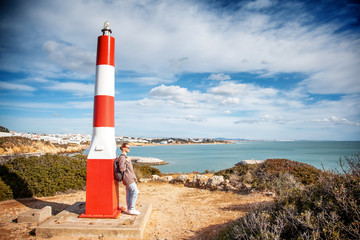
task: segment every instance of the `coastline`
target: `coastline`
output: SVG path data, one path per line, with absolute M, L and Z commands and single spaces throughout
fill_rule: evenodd
M 163 144 L 157 143 L 159 144 L 151 143 L 143 143 L 133 142 L 129 142 L 129 145 L 133 147 L 142 146 L 165 146 L 182 145 L 211 145 L 228 144 L 234 144 L 233 141 L 230 141 L 226 142 L 221 142 L 203 143 L 173 143 Z M 121 145 L 122 144 L 117 144 L 117 147 L 120 147 Z
M 134 163 L 142 165 L 156 166 L 160 165 L 164 165 L 169 164 L 169 163 L 163 160 L 156 158 L 150 157 L 146 157 L 130 156 L 131 161 Z

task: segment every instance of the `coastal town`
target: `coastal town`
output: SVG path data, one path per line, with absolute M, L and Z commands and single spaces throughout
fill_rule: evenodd
M 21 133 L 13 131 L 7 132 L 0 132 L 0 137 L 23 137 L 28 138 L 32 140 L 37 140 L 48 141 L 52 143 L 61 144 L 68 144 L 89 145 L 91 141 L 92 137 L 91 135 L 81 134 L 68 134 L 70 133 L 62 134 L 49 134 L 27 133 Z M 169 144 L 195 144 L 218 143 L 230 143 L 230 141 L 225 140 L 221 140 L 206 138 L 147 138 L 120 136 L 116 136 L 115 139 L 116 143 L 119 144 L 123 142 L 128 142 L 134 145 L 146 145 Z

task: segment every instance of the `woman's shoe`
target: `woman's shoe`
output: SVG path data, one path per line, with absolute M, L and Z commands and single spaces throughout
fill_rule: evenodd
M 140 213 L 140 212 L 134 209 L 132 210 L 128 210 L 127 213 L 131 215 L 139 215 Z

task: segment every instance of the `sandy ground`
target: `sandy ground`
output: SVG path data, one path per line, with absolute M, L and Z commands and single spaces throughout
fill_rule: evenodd
M 185 187 L 181 185 L 174 185 L 166 183 L 160 183 L 151 182 L 147 183 L 140 183 L 138 186 L 140 193 L 138 200 L 138 204 L 142 204 L 148 202 L 152 203 L 153 209 L 148 223 L 144 232 L 143 239 L 149 240 L 162 239 L 182 239 L 193 240 L 210 239 L 229 222 L 245 215 L 248 210 L 258 205 L 272 200 L 270 197 L 266 197 L 259 193 L 254 193 L 246 195 L 241 195 L 228 192 L 212 191 Z M 85 191 L 79 191 L 71 193 L 58 195 L 53 197 L 36 198 L 13 200 L 0 202 L 0 239 L 42 239 L 36 237 L 35 230 L 37 224 L 23 223 L 17 223 L 16 220 L 19 214 L 33 208 L 40 209 L 48 205 L 52 206 L 53 211 L 53 215 L 60 212 L 76 202 L 81 201 L 85 201 Z M 125 190 L 123 186 L 120 189 L 120 202 L 125 202 Z M 92 239 L 99 239 L 97 238 L 72 238 L 81 240 Z M 54 237 L 53 239 L 68 239 L 70 238 Z

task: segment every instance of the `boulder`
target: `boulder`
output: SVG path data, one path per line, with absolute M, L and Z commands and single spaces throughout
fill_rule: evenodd
M 190 179 L 187 179 L 184 185 L 186 187 L 192 187 L 190 188 L 195 187 L 193 182 L 190 181 Z
M 222 176 L 212 176 L 212 177 L 208 179 L 207 184 L 208 185 L 206 185 L 208 189 L 213 190 L 219 189 L 219 190 L 223 189 L 223 185 L 222 187 L 224 180 L 224 177 Z
M 153 181 L 157 181 L 161 179 L 160 178 L 158 175 L 152 175 L 152 179 Z
M 147 178 L 141 178 L 138 180 L 141 184 L 141 182 L 148 182 L 152 180 L 153 179 Z
M 253 160 L 243 160 L 240 162 L 234 165 L 236 165 L 236 166 L 240 165 L 251 164 L 257 164 L 265 162 L 262 160 L 257 160 L 251 159 Z
M 187 175 L 185 175 L 181 174 L 181 175 L 177 177 L 177 178 L 170 181 L 170 183 L 175 184 L 185 184 L 188 180 L 189 182 L 189 179 Z
M 161 177 L 158 179 L 162 182 L 169 182 L 173 180 L 173 177 L 171 176 L 164 176 L 166 177 Z
M 186 175 L 181 174 L 181 175 L 176 178 L 176 181 L 180 183 L 184 183 L 190 178 Z
M 209 178 L 205 175 L 202 175 L 198 174 L 193 177 L 193 187 L 202 188 L 206 188 L 207 182 Z

